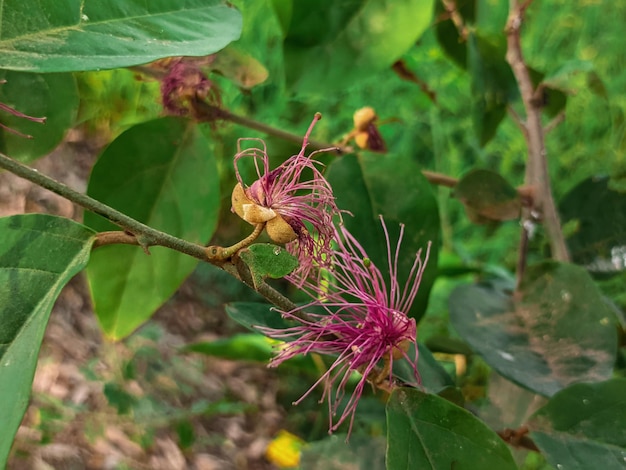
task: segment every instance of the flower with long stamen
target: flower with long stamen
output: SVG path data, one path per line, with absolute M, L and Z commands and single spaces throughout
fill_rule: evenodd
M 392 369 L 394 361 L 404 357 L 412 366 L 417 385 L 420 381 L 417 365 L 416 321 L 407 315 L 417 294 L 430 251 L 429 242 L 423 262 L 420 249 L 417 253 L 404 287 L 400 286 L 398 275 L 399 252 L 404 230 L 403 225 L 393 254 L 387 229 L 381 216 L 388 252 L 388 267 L 390 275 L 390 284 L 388 288 L 381 272 L 370 260 L 364 249 L 352 235 L 342 226 L 337 232 L 337 247 L 333 251 L 328 283 L 313 282 L 309 280 L 294 279 L 294 274 L 287 277 L 292 281 L 302 283 L 304 289 L 314 300 L 289 312 L 282 312 L 284 317 L 297 322 L 296 326 L 281 330 L 259 328 L 263 333 L 288 342 L 269 365 L 275 366 L 297 355 L 313 353 L 336 356 L 334 362 L 325 373 L 296 404 L 306 396 L 321 382 L 325 388 L 321 400 L 327 399 L 331 421 L 329 431 L 333 433 L 348 417 L 350 433 L 359 399 L 367 382 L 388 387 L 393 385 Z M 362 375 L 338 419 L 334 420 L 345 394 L 345 388 L 353 372 L 358 372 Z M 410 358 L 407 351 L 412 343 L 415 347 L 415 356 Z
M 240 139 L 238 152 L 234 159 L 237 182 L 232 194 L 232 209 L 243 219 L 253 225 L 265 223 L 265 228 L 270 238 L 277 243 L 287 244 L 287 249 L 298 258 L 300 265 L 297 270 L 302 279 L 306 279 L 312 270 L 326 266 L 334 234 L 333 217 L 339 214 L 331 188 L 320 170 L 321 163 L 311 158 L 317 151 L 305 156 L 305 151 L 312 129 L 321 116 L 317 112 L 304 138 L 300 153 L 292 156 L 274 170 L 269 169 L 269 159 L 264 142 L 259 139 Z M 244 158 L 253 158 L 258 179 L 248 186 L 244 183 L 238 167 L 238 162 Z M 241 150 L 242 143 L 248 141 L 261 142 L 262 149 L 252 148 Z M 306 170 L 309 179 L 305 179 L 303 174 Z

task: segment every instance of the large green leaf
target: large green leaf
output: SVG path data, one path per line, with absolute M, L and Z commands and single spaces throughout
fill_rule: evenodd
M 290 28 L 284 44 L 287 78 L 291 90 L 306 92 L 326 92 L 330 89 L 342 89 L 391 66 L 399 58 L 418 40 L 430 23 L 433 11 L 433 2 L 429 0 L 367 0 L 360 2 L 349 0 L 300 0 L 293 3 Z
M 437 273 L 438 248 L 440 233 L 439 216 L 436 202 L 428 182 L 421 173 L 418 165 L 409 157 L 394 155 L 380 156 L 366 153 L 357 158 L 353 155 L 342 157 L 331 164 L 327 176 L 333 188 L 340 209 L 350 211 L 354 216 L 344 215 L 345 225 L 361 244 L 375 265 L 385 274 L 388 264 L 386 243 L 379 218 L 379 214 L 383 216 L 390 235 L 393 250 L 399 235 L 399 223 L 405 224 L 405 231 L 401 249 L 398 280 L 401 286 L 406 279 L 419 249 L 423 249 L 423 257 L 428 241 L 432 242 L 430 257 L 422 279 L 420 289 L 412 309 L 407 314 L 419 320 L 424 315 L 429 293 Z
M 611 376 L 617 348 L 616 321 L 614 314 L 585 270 L 574 265 L 546 262 L 529 269 L 514 300 L 509 286 L 502 284 L 481 284 L 460 286 L 449 296 L 450 317 L 454 327 L 465 340 L 499 373 L 524 387 L 548 397 L 571 384 L 580 381 L 602 381 Z
M 119 136 L 104 152 L 94 167 L 89 182 L 87 194 L 152 227 L 193 242 L 206 243 L 216 227 L 219 205 L 219 178 L 215 161 L 209 143 L 193 122 L 184 119 L 168 117 L 137 125 Z M 197 260 L 169 249 L 153 246 L 150 257 L 136 246 L 113 245 L 100 248 L 94 252 L 87 270 L 96 312 L 105 333 L 115 339 L 125 337 L 153 314 L 156 309 L 172 295 L 197 264 Z M 115 230 L 115 226 L 95 214 L 86 213 L 85 223 L 98 231 Z
M 531 436 L 549 462 L 557 469 L 584 470 L 594 468 L 606 470 L 618 470 L 626 467 L 626 378 L 615 378 L 605 382 L 593 384 L 576 384 L 554 395 L 547 404 L 535 413 L 528 425 L 531 431 Z
M 5 111 L 0 111 L 0 122 L 8 127 L 34 138 L 28 139 L 0 128 L 0 150 L 16 159 L 26 162 L 50 153 L 62 140 L 67 130 L 74 125 L 79 103 L 77 87 L 73 76 L 69 74 L 41 74 L 25 73 L 0 70 L 0 80 L 7 80 L 0 87 L 0 102 L 5 104 L 24 114 L 33 117 L 46 117 L 46 122 L 43 124 L 13 115 Z
M 141 0 L 60 0 L 41 2 L 18 0 L 8 0 L 3 3 L 0 15 L 0 68 L 25 71 L 58 72 L 107 69 L 136 65 L 169 56 L 196 56 L 207 55 L 218 51 L 239 37 L 241 29 L 241 17 L 238 11 L 221 0 L 180 0 L 176 1 L 152 0 L 148 2 Z
M 517 469 L 510 452 L 505 443 L 481 421 L 469 412 L 440 397 L 411 389 L 396 389 L 392 394 L 387 405 L 388 442 L 387 455 L 387 469 L 392 470 L 409 469 L 440 470 Z
M 0 408 L 0 469 L 4 467 L 14 436 L 28 404 L 38 353 L 52 307 L 63 286 L 86 265 L 95 233 L 85 227 L 67 219 L 47 215 L 33 214 L 0 218 L 0 400 L 3 404 Z
M 609 187 L 609 177 L 590 177 L 575 186 L 560 202 L 559 209 L 563 223 L 574 224 L 574 233 L 566 240 L 573 258 L 576 263 L 583 265 L 590 271 L 596 273 L 615 273 L 626 269 L 626 194 L 618 192 Z

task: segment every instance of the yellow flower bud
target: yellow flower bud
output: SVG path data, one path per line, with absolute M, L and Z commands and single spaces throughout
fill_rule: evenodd
M 275 242 L 280 244 L 284 244 L 292 241 L 296 239 L 297 235 L 291 226 L 284 220 L 280 214 L 277 214 L 275 217 L 267 222 L 266 229 L 268 236 Z
M 260 206 L 248 198 L 241 184 L 239 183 L 234 187 L 231 198 L 232 207 L 236 214 L 244 220 L 253 225 L 266 222 L 276 217 L 275 211 L 270 208 Z
M 356 111 L 353 116 L 354 125 L 356 130 L 362 132 L 367 131 L 369 124 L 377 118 L 377 116 L 373 108 L 368 106 L 369 107 L 364 107 Z
M 232 192 L 231 199 L 232 207 L 236 214 L 240 217 L 245 220 L 243 208 L 243 204 L 253 204 L 246 196 L 245 191 L 240 183 L 237 183 Z
M 276 212 L 270 208 L 263 207 L 253 203 L 249 204 L 242 204 L 243 214 L 243 219 L 248 222 L 252 224 L 257 224 L 269 221 L 277 217 Z

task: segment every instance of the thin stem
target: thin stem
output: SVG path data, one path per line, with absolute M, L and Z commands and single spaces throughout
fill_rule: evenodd
M 275 137 L 298 144 L 302 144 L 302 136 L 279 129 L 273 127 L 246 117 L 234 114 L 229 111 L 208 103 L 205 101 L 197 98 L 191 102 L 197 118 L 202 121 L 226 120 L 245 127 L 256 130 Z M 339 146 L 334 144 L 310 140 L 308 146 L 314 149 L 327 149 L 337 155 L 349 154 L 354 152 L 354 148 L 347 146 Z
M 422 170 L 422 173 L 430 183 L 440 186 L 454 188 L 457 184 L 459 180 L 457 179 L 441 173 L 434 172 L 427 170 Z
M 207 262 L 205 247 L 183 240 L 152 228 L 96 200 L 46 176 L 31 168 L 16 161 L 5 155 L 0 153 L 0 167 L 55 193 L 95 213 L 104 217 L 137 237 L 138 244 L 142 246 L 150 246 L 157 245 L 164 246 L 189 255 Z
M 104 217 L 124 229 L 124 232 L 103 232 L 97 235 L 94 247 L 102 246 L 116 243 L 122 244 L 141 245 L 146 252 L 150 246 L 163 246 L 218 266 L 239 280 L 242 280 L 232 263 L 216 263 L 207 256 L 206 247 L 183 240 L 152 228 L 88 196 L 78 192 L 61 183 L 54 180 L 47 176 L 0 153 L 0 167 L 9 171 L 16 175 L 53 192 L 75 203 Z M 255 290 L 267 300 L 282 309 L 287 310 L 293 309 L 295 305 L 275 290 L 263 282 Z M 255 288 L 253 284 L 247 284 L 251 287 Z
M 561 111 L 550 121 L 545 125 L 544 130 L 545 135 L 553 130 L 565 120 L 566 116 L 565 111 Z
M 223 262 L 231 258 L 235 253 L 251 244 L 255 240 L 259 237 L 265 227 L 265 223 L 255 224 L 253 232 L 248 237 L 229 247 L 211 246 L 207 247 L 207 256 L 211 262 Z
M 544 138 L 544 130 L 541 120 L 541 101 L 536 99 L 536 93 L 527 67 L 524 61 L 521 48 L 520 31 L 525 11 L 533 1 L 527 0 L 521 4 L 518 0 L 510 0 L 510 9 L 506 27 L 507 41 L 507 51 L 506 58 L 511 67 L 519 87 L 526 114 L 525 124 L 527 132 L 525 136 L 528 148 L 528 163 L 526 167 L 525 184 L 535 189 L 534 208 L 542 218 L 550 244 L 553 258 L 559 261 L 568 262 L 570 258 L 561 227 L 559 217 L 553 197 L 548 173 L 547 156 Z
M 444 7 L 448 13 L 451 20 L 455 26 L 458 32 L 460 37 L 463 41 L 467 40 L 468 34 L 468 30 L 464 23 L 463 19 L 461 15 L 458 10 L 455 0 L 442 0 Z
M 421 91 L 435 104 L 437 103 L 436 93 L 429 87 L 428 83 L 417 76 L 413 71 L 409 69 L 406 63 L 402 60 L 398 60 L 392 65 L 392 69 L 396 74 L 400 78 L 407 81 L 417 84 Z

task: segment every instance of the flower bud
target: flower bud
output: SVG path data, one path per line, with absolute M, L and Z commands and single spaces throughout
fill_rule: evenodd
M 232 192 L 231 196 L 232 210 L 241 218 L 251 224 L 257 224 L 266 222 L 276 217 L 276 213 L 270 208 L 260 206 L 248 198 L 245 191 L 240 183 L 237 183 Z
M 284 219 L 280 214 L 277 214 L 276 217 L 268 221 L 266 226 L 266 230 L 269 237 L 275 242 L 280 244 L 284 244 L 292 241 L 297 238 L 297 234 L 289 224 Z
M 377 116 L 373 108 L 368 106 L 369 107 L 364 107 L 358 110 L 353 114 L 353 118 L 355 129 L 360 132 L 364 132 L 367 131 L 369 124 L 373 122 L 377 117 Z
M 240 218 L 244 219 L 243 204 L 252 204 L 252 201 L 246 196 L 245 191 L 240 183 L 237 183 L 232 192 L 231 199 L 232 209 Z

